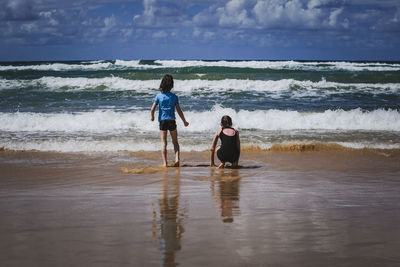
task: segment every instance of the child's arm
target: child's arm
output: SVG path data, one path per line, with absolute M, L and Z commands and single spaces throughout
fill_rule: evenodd
M 182 111 L 179 104 L 176 104 L 176 109 L 178 114 L 182 120 L 186 128 L 189 124 L 186 120 Z
M 217 143 L 219 135 L 219 130 L 218 130 L 215 135 L 213 140 L 212 143 L 210 150 L 210 165 L 211 167 L 216 166 L 215 163 L 214 158 L 215 150 Z
M 151 121 L 154 121 L 154 115 L 156 107 L 156 105 L 154 102 L 151 108 Z
M 236 142 L 237 148 L 240 152 L 240 139 L 238 130 L 236 134 L 237 135 Z

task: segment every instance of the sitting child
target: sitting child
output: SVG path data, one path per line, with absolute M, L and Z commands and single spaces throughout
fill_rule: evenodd
M 224 168 L 226 162 L 232 163 L 232 168 L 237 168 L 240 154 L 240 143 L 239 132 L 232 127 L 232 119 L 226 115 L 221 118 L 221 129 L 217 130 L 211 145 L 210 162 L 210 166 L 216 166 L 214 162 L 214 154 L 219 137 L 221 140 L 221 145 L 217 149 L 217 156 L 221 163 L 217 168 Z

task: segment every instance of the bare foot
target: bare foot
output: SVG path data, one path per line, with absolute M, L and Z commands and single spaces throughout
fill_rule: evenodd
M 180 166 L 180 162 L 178 161 L 174 163 L 176 164 L 173 165 L 173 167 L 179 167 Z
M 168 167 L 167 163 L 165 163 L 161 166 L 164 167 Z
M 225 167 L 225 163 L 221 163 L 218 167 L 218 169 L 223 169 Z

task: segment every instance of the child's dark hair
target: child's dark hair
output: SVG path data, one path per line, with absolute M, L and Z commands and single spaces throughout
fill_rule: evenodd
M 228 127 L 232 126 L 232 120 L 230 116 L 226 115 L 224 115 L 221 119 L 221 123 L 223 127 Z
M 165 74 L 160 84 L 160 90 L 164 93 L 171 91 L 174 85 L 173 77 L 171 75 L 167 74 Z

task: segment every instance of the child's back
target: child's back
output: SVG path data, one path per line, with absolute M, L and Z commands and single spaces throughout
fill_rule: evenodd
M 215 135 L 211 146 L 210 163 L 211 166 L 215 166 L 214 159 L 214 154 L 215 150 L 217 151 L 217 156 L 221 163 L 218 168 L 223 168 L 226 162 L 232 163 L 232 167 L 234 168 L 238 167 L 238 163 L 240 155 L 240 143 L 239 132 L 232 127 L 232 119 L 228 116 L 223 116 L 221 120 L 221 129 L 218 130 Z M 217 150 L 215 149 L 219 138 L 221 141 L 221 146 Z
M 159 110 L 158 121 L 160 121 L 168 119 L 175 119 L 175 108 L 176 104 L 180 104 L 179 103 L 178 97 L 174 94 L 170 92 L 162 92 L 156 95 L 155 104 L 159 106 Z
M 238 147 L 237 146 L 237 136 L 238 132 L 233 128 L 229 127 L 223 127 L 219 133 L 219 137 L 221 141 L 221 146 L 217 153 L 218 158 L 223 162 L 230 162 L 232 163 L 238 161 L 240 153 L 240 151 Z

